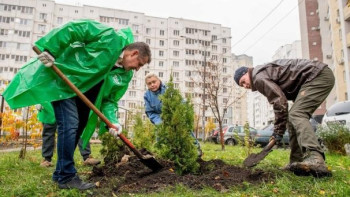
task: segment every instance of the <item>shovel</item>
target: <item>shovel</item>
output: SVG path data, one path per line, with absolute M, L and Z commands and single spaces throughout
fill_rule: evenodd
M 244 166 L 249 167 L 254 167 L 256 165 L 268 155 L 272 150 L 271 150 L 274 145 L 275 145 L 276 141 L 275 139 L 272 139 L 263 149 L 260 153 L 255 154 L 255 153 L 250 154 L 243 162 Z
M 51 68 L 54 70 L 54 71 L 77 95 L 90 109 L 94 111 L 101 120 L 106 123 L 106 124 L 109 128 L 113 128 L 118 129 L 104 116 L 84 94 L 71 82 L 70 81 L 54 64 Z M 153 171 L 156 172 L 162 169 L 163 167 L 160 163 L 156 161 L 154 157 L 150 155 L 142 155 L 134 146 L 123 134 L 119 134 L 118 136 L 134 153 L 140 160 L 142 163 Z M 42 52 L 35 46 L 34 45 L 33 49 L 38 55 Z

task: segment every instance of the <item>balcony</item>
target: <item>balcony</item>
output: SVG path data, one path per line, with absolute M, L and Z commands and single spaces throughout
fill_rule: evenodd
M 350 33 L 349 31 L 346 35 L 346 42 L 348 49 L 350 46 Z
M 350 5 L 346 5 L 343 9 L 344 16 L 344 20 L 349 21 L 350 21 L 350 6 L 349 8 Z

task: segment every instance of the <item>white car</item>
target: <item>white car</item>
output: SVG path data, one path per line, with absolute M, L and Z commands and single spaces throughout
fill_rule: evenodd
M 336 103 L 329 108 L 325 114 L 322 121 L 322 126 L 326 126 L 333 123 L 339 123 L 344 125 L 350 128 L 350 101 L 343 101 L 345 102 L 340 102 Z

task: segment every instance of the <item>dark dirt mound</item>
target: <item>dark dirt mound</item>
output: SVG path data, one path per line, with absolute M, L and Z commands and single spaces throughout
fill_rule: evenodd
M 244 182 L 248 182 L 253 184 L 273 179 L 273 175 L 260 170 L 253 170 L 225 164 L 222 160 L 199 161 L 200 167 L 198 174 L 188 174 L 181 176 L 174 173 L 174 165 L 170 162 L 157 159 L 164 167 L 163 169 L 158 172 L 154 173 L 140 162 L 136 157 L 133 156 L 128 158 L 128 162 L 121 162 L 117 164 L 99 167 L 95 167 L 89 181 L 99 182 L 101 188 L 109 188 L 118 193 L 156 192 L 168 186 L 174 186 L 177 184 L 182 184 L 194 189 L 201 189 L 205 187 L 211 187 L 219 191 L 224 191 L 231 186 L 242 184 Z

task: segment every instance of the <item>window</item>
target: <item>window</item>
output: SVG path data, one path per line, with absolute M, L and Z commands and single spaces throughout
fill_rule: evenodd
M 163 61 L 159 61 L 159 67 L 163 67 L 164 63 Z
M 223 63 L 227 63 L 227 59 L 225 58 L 223 58 Z
M 173 31 L 173 35 L 174 35 L 178 36 L 180 32 L 179 30 L 175 30 Z
M 213 51 L 217 51 L 217 45 L 212 45 L 212 49 Z
M 146 28 L 146 34 L 150 34 L 151 32 L 151 28 Z
M 124 25 L 128 25 L 128 21 L 130 20 L 126 19 L 117 19 L 119 20 L 119 24 Z
M 223 38 L 222 41 L 224 43 L 226 43 L 226 38 Z
M 160 46 L 164 46 L 164 40 L 160 40 L 159 43 Z
M 160 35 L 163 35 L 164 37 L 165 32 L 164 34 L 164 30 L 160 30 Z
M 46 7 L 46 4 L 42 4 L 43 7 Z
M 75 10 L 75 13 L 78 13 L 78 10 Z
M 137 33 L 138 33 L 139 25 L 137 25 L 133 24 L 132 27 L 133 30 Z
M 179 83 L 174 83 L 174 87 L 175 89 L 179 89 Z
M 159 72 L 158 75 L 159 77 L 163 77 L 163 72 Z
M 131 102 L 128 104 L 129 108 L 136 108 L 136 103 L 132 102 Z
M 227 49 L 225 48 L 222 49 L 224 54 L 225 53 L 227 52 Z
M 146 43 L 150 45 L 151 43 L 151 39 L 146 39 Z
M 228 101 L 228 99 L 227 98 L 223 98 L 223 103 L 227 103 Z
M 38 25 L 38 30 L 44 32 L 45 32 L 46 26 L 41 24 Z
M 94 10 L 90 10 L 90 13 L 94 13 Z
M 223 73 L 227 73 L 227 68 L 225 66 L 223 69 Z
M 185 76 L 189 76 L 187 77 L 191 76 L 191 71 L 185 71 Z
M 137 84 L 137 80 L 132 80 L 132 86 L 136 86 Z
M 173 56 L 178 57 L 179 55 L 179 51 L 173 51 Z
M 149 72 L 150 71 L 145 71 L 145 77 Z
M 164 56 L 164 51 L 159 51 L 159 56 Z
M 180 44 L 179 40 L 174 40 L 173 43 L 174 46 L 179 46 L 179 42 Z
M 211 57 L 212 60 L 217 60 L 217 55 L 212 55 L 212 59 Z
M 8 30 L 6 29 L 0 29 L 0 35 L 8 35 Z
M 46 20 L 47 18 L 47 14 L 45 13 L 40 13 L 39 16 L 40 19 Z
M 173 67 L 179 67 L 179 62 L 177 61 L 173 61 Z
M 212 35 L 212 41 L 213 41 L 217 40 L 217 36 L 216 35 Z
M 63 11 L 63 8 L 59 8 L 59 11 Z
M 132 97 L 136 97 L 136 91 L 129 91 L 129 96 Z
M 223 88 L 223 93 L 227 93 L 227 88 Z
M 185 82 L 185 86 L 188 87 L 194 87 L 194 82 Z
M 57 24 L 62 24 L 63 20 L 63 18 L 61 17 L 57 17 Z
M 179 72 L 173 72 L 173 77 L 175 78 L 179 78 Z

